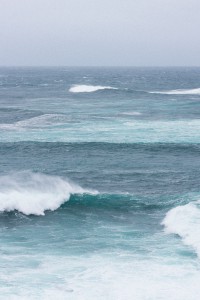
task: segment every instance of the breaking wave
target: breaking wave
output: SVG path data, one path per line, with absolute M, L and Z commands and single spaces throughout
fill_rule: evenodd
M 16 125 L 22 127 L 36 127 L 53 125 L 57 125 L 64 124 L 62 123 L 67 121 L 65 120 L 68 120 L 67 116 L 60 114 L 45 114 L 43 115 L 31 118 L 26 120 L 20 121 L 17 122 Z
M 85 193 L 94 194 L 98 193 L 96 191 L 88 190 L 82 188 L 78 185 L 71 182 L 63 179 L 57 176 L 51 176 L 43 174 L 30 172 L 31 171 L 25 171 L 4 176 L 0 176 L 0 211 L 12 211 L 17 210 L 22 213 L 28 215 L 32 214 L 37 215 L 44 215 L 45 210 L 49 210 L 53 211 L 60 207 L 64 202 L 68 201 L 72 194 L 83 194 Z
M 148 93 L 159 94 L 174 95 L 200 95 L 200 88 L 195 88 L 197 89 L 181 89 L 177 90 L 163 91 L 156 91 L 150 92 Z
M 12 124 L 0 124 L 0 128 L 5 129 L 9 129 L 13 130 L 14 129 L 30 127 L 31 128 L 43 127 L 47 127 L 53 125 L 61 125 L 66 122 L 69 121 L 69 117 L 63 114 L 45 114 L 38 116 L 16 122 Z
M 125 112 L 121 113 L 124 115 L 131 116 L 139 116 L 143 114 L 137 111 L 131 111 L 129 112 Z
M 183 206 L 178 206 L 170 210 L 167 214 L 162 223 L 165 227 L 165 231 L 170 234 L 170 233 L 179 235 L 182 239 L 184 244 L 190 246 L 194 249 L 200 259 L 200 201 L 197 201 Z
M 101 86 L 85 85 L 76 85 L 72 86 L 69 90 L 69 92 L 76 93 L 84 93 L 95 92 L 99 90 L 107 90 L 105 89 L 112 90 L 117 90 L 117 88 L 108 86 Z

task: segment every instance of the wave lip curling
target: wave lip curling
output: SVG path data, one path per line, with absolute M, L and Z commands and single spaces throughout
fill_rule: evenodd
M 69 200 L 71 194 L 83 194 L 85 193 L 96 194 L 97 192 L 91 190 L 87 190 L 80 187 L 80 186 L 56 176 L 51 176 L 43 174 L 24 171 L 25 172 L 14 173 L 10 175 L 4 176 L 0 176 L 0 211 L 12 211 L 17 210 L 22 213 L 26 215 L 34 214 L 35 215 L 44 215 L 45 210 L 49 210 L 53 211 L 60 207 L 63 203 Z
M 169 234 L 176 234 L 180 236 L 184 244 L 190 246 L 194 249 L 200 259 L 200 209 L 199 204 L 200 206 L 200 201 L 196 201 L 182 206 L 178 206 L 170 210 L 166 215 L 162 223 L 165 227 L 165 232 Z

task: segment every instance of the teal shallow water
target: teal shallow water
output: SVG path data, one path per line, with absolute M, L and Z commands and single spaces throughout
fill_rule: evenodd
M 1 272 L 0 279 L 0 299 L 120 299 L 153 299 L 196 300 L 200 298 L 199 285 L 199 261 L 200 251 L 199 228 L 200 223 L 199 196 L 200 154 L 199 117 L 200 93 L 199 88 L 200 68 L 39 68 L 0 68 L 0 235 Z

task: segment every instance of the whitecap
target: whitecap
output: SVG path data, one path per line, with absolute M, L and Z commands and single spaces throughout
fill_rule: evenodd
M 0 128 L 2 129 L 13 130 L 17 130 L 21 128 L 30 128 L 47 127 L 53 125 L 61 125 L 66 123 L 69 119 L 66 115 L 58 114 L 45 114 L 38 116 L 16 122 L 12 124 L 0 124 Z
M 63 203 L 69 200 L 71 194 L 81 194 L 88 193 L 93 194 L 98 192 L 84 189 L 78 185 L 68 180 L 63 179 L 57 176 L 52 176 L 38 173 L 34 173 L 29 171 L 25 171 L 4 176 L 0 176 L 0 211 L 12 211 L 16 210 L 26 215 L 34 214 L 35 215 L 44 215 L 45 210 L 49 210 L 53 211 L 60 207 Z
M 200 88 L 195 88 L 197 89 L 180 89 L 176 90 L 162 91 L 154 91 L 148 93 L 159 94 L 174 95 L 200 95 Z
M 48 86 L 50 85 L 46 83 L 42 83 L 40 84 L 39 85 L 39 86 L 44 87 Z
M 59 125 L 64 123 L 62 122 L 66 122 L 67 116 L 60 114 L 46 114 L 42 115 L 28 119 L 16 122 L 15 125 L 19 127 L 36 127 L 54 125 Z
M 124 115 L 131 116 L 137 116 L 142 115 L 140 112 L 136 111 L 131 111 L 129 112 L 125 112 L 121 113 Z
M 109 86 L 100 86 L 96 85 L 98 86 L 88 85 L 76 85 L 72 86 L 69 90 L 69 92 L 76 93 L 84 93 L 95 92 L 99 90 L 107 90 L 105 89 L 112 90 L 117 90 L 117 88 Z
M 182 239 L 183 243 L 193 248 L 199 257 L 200 257 L 200 209 L 199 207 L 200 201 L 195 201 L 197 202 L 190 203 L 186 205 L 180 206 L 178 206 L 170 210 L 166 215 L 162 223 L 165 227 L 165 229 L 166 233 L 171 233 L 179 235 Z

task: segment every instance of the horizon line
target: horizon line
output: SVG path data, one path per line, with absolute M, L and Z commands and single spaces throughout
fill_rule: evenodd
M 0 65 L 0 68 L 42 68 L 84 68 L 199 68 L 200 66 L 200 65 L 144 65 L 146 66 L 138 65 L 140 66 L 134 65 L 92 65 Z

